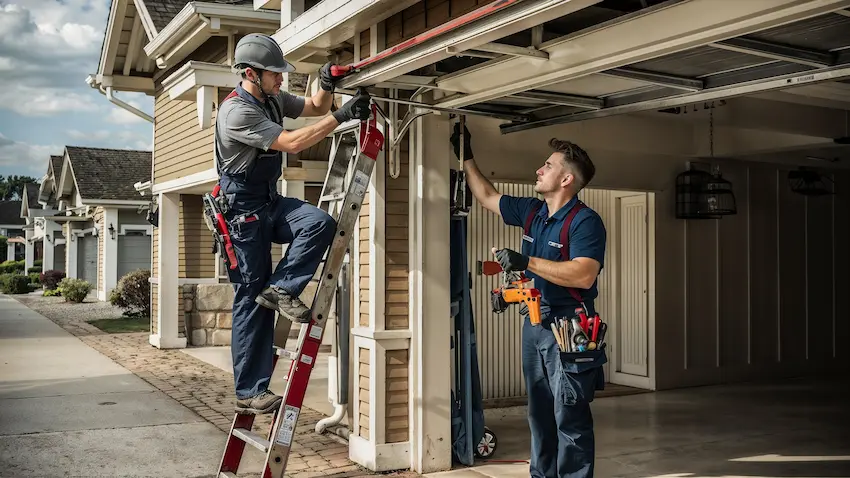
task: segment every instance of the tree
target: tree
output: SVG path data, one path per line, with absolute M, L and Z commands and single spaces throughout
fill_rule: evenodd
M 17 175 L 5 177 L 0 174 L 0 200 L 22 200 L 23 197 L 25 184 L 38 184 L 38 179 L 28 176 L 17 176 Z

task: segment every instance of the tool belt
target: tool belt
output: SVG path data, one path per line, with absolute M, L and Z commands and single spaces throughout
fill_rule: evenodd
M 229 205 L 223 194 L 220 194 L 221 187 L 217 184 L 211 193 L 204 193 L 203 198 L 205 223 L 212 233 L 214 239 L 212 252 L 221 254 L 227 268 L 234 271 L 237 267 L 237 260 L 231 239 L 229 228 L 225 216 L 229 210 Z

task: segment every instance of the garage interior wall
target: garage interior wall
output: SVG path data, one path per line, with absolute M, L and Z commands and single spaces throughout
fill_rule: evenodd
M 552 136 L 575 141 L 588 152 L 597 169 L 592 188 L 654 192 L 655 278 L 647 284 L 655 298 L 655 350 L 648 348 L 648 369 L 654 376 L 657 389 L 826 372 L 829 368 L 850 366 L 850 357 L 840 346 L 850 338 L 847 293 L 850 256 L 840 245 L 850 242 L 848 227 L 850 177 L 843 171 L 835 173 L 835 196 L 807 198 L 791 191 L 787 179 L 788 165 L 717 159 L 723 177 L 733 183 L 739 214 L 718 220 L 679 220 L 674 216 L 675 178 L 693 158 L 670 151 L 697 151 L 694 138 L 674 122 L 669 122 L 669 136 L 650 135 L 649 121 L 641 121 L 637 128 L 626 128 L 634 118 L 609 118 L 501 135 L 496 121 L 474 117 L 467 117 L 477 164 L 492 181 L 529 182 L 551 152 L 546 143 Z M 514 389 L 498 393 L 513 394 Z

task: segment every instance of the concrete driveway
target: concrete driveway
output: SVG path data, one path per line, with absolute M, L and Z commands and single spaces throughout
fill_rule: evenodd
M 216 427 L 108 358 L 83 343 L 52 322 L 7 296 L 0 295 L 0 464 L 0 476 L 19 477 L 83 476 L 88 477 L 212 477 L 220 459 L 220 451 L 226 435 Z M 249 449 L 241 472 L 259 472 L 262 458 L 250 455 L 256 450 Z

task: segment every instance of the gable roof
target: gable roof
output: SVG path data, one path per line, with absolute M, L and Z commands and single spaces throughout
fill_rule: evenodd
M 24 196 L 28 206 L 31 207 L 34 205 L 38 206 L 38 198 L 39 184 L 33 183 L 28 183 L 24 185 Z
M 50 164 L 52 169 L 51 174 L 52 177 L 57 178 L 61 175 L 62 168 L 64 159 L 64 155 L 50 155 Z
M 21 216 L 21 211 L 22 201 L 18 200 L 16 201 L 4 200 L 0 202 L 0 224 L 9 225 L 25 225 L 26 221 Z
M 143 200 L 134 186 L 135 183 L 151 180 L 151 169 L 152 153 L 148 151 L 66 146 L 66 150 L 78 191 L 83 200 Z
M 148 13 L 158 32 L 161 32 L 190 1 L 186 0 L 144 0 L 144 5 Z M 233 5 L 253 4 L 253 0 L 205 0 L 197 3 L 215 3 Z

